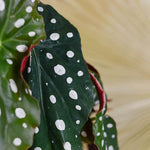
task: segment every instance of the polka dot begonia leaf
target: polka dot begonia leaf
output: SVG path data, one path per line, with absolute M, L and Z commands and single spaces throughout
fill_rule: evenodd
M 41 41 L 39 45 L 34 48 L 32 52 L 25 71 L 24 76 L 30 87 L 32 91 L 33 96 L 38 99 L 40 104 L 41 110 L 41 123 L 39 127 L 39 132 L 35 134 L 34 139 L 34 143 L 31 150 L 36 150 L 37 147 L 43 150 L 82 150 L 82 146 L 80 136 L 80 132 L 85 123 L 88 119 L 88 116 L 91 111 L 94 104 L 93 94 L 92 83 L 88 70 L 87 66 L 83 58 L 81 50 L 81 46 L 80 37 L 77 29 L 64 18 L 59 14 L 50 6 L 40 3 L 37 8 L 38 12 L 43 16 L 45 24 L 45 29 L 47 38 Z
M 90 144 L 90 145 L 94 143 L 95 135 L 94 137 L 93 130 L 93 124 L 95 123 L 93 123 L 96 119 L 96 114 L 98 113 L 100 105 L 101 105 L 101 100 L 99 96 L 98 95 L 95 85 L 93 83 L 93 92 L 94 104 L 95 102 L 93 109 L 93 110 L 90 115 L 88 120 L 82 129 L 81 133 L 81 137 L 82 141 L 83 141 L 88 144 Z M 103 87 L 102 82 L 99 74 L 95 68 L 89 64 L 87 64 L 88 66 L 89 72 L 92 73 L 97 80 L 100 84 L 103 89 Z M 105 106 L 101 112 L 100 111 L 101 116 L 105 115 L 105 114 L 107 110 L 107 103 L 106 101 Z
M 34 129 L 39 124 L 40 118 L 40 110 L 37 101 L 31 97 L 27 86 L 23 80 L 20 71 L 21 63 L 24 57 L 28 54 L 28 50 L 30 46 L 38 43 L 45 35 L 43 28 L 42 18 L 37 14 L 36 10 L 36 6 L 38 2 L 34 0 L 0 0 L 0 150 L 21 150 L 28 149 L 32 144 Z
M 101 112 L 98 112 L 98 108 L 96 106 L 102 105 L 101 104 L 101 100 L 93 84 L 94 93 L 93 96 L 94 97 L 95 105 L 91 114 L 89 117 L 89 119 L 86 123 L 82 129 L 81 134 L 82 141 L 83 141 L 88 144 L 88 146 L 89 150 L 118 150 L 117 135 L 116 125 L 113 119 L 107 115 L 106 116 L 107 108 L 107 95 L 106 98 L 106 102 L 104 107 Z M 89 71 L 93 74 L 100 84 L 102 88 L 103 87 L 101 79 L 99 74 L 96 69 L 92 66 L 88 64 Z
M 99 114 L 98 112 L 96 121 L 93 127 L 94 134 L 95 138 L 95 143 L 100 150 L 119 150 L 118 145 L 117 138 L 117 134 L 116 125 L 113 119 L 107 115 L 103 116 L 102 116 L 100 112 Z

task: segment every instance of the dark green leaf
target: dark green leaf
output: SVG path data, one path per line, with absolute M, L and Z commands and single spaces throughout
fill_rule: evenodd
M 115 122 L 109 117 L 108 116 L 104 116 L 107 110 L 107 103 L 106 103 L 104 108 L 101 113 L 100 111 L 97 115 L 97 112 L 93 111 L 90 116 L 90 118 L 86 124 L 84 126 L 82 130 L 81 135 L 83 141 L 88 144 L 88 146 L 89 150 L 97 150 L 98 148 L 101 150 L 118 150 L 117 139 L 117 134 Z M 96 78 L 99 82 L 102 87 L 102 82 L 100 78 L 99 74 L 96 70 L 96 69 L 91 66 L 91 64 L 89 68 L 89 64 L 88 63 L 88 67 L 90 71 Z M 95 100 L 96 104 L 97 102 L 97 100 L 101 102 L 101 98 L 100 100 L 96 89 L 93 85 L 94 92 L 93 96 Z M 99 105 L 94 104 L 97 105 L 92 109 L 97 110 L 99 109 L 95 107 Z M 93 132 L 94 130 L 94 134 L 93 136 Z M 99 106 L 101 104 L 100 102 Z M 96 122 L 96 123 L 93 122 L 97 121 Z
M 36 44 L 40 39 L 44 37 L 44 33 L 42 29 L 43 26 L 41 18 L 36 12 L 36 8 L 37 2 L 34 2 L 34 0 L 0 0 L 0 150 L 23 150 L 27 148 L 32 145 L 34 129 L 39 123 L 40 117 L 39 107 L 36 100 L 31 97 L 27 86 L 22 79 L 20 72 L 21 63 L 23 58 L 28 54 L 28 49 L 31 44 Z
M 95 106 L 94 106 L 92 111 L 89 117 L 90 117 L 88 121 L 86 123 L 82 129 L 81 134 L 81 138 L 83 142 L 84 140 L 84 142 L 89 144 L 91 147 L 91 143 L 93 147 L 94 140 L 95 136 L 94 138 L 93 131 L 93 125 L 92 121 L 93 123 L 96 119 L 96 114 L 98 113 L 100 106 L 98 105 L 101 105 L 101 98 L 102 97 L 98 96 L 98 92 L 100 91 L 97 91 L 95 86 L 93 83 L 93 98 L 95 102 Z M 88 68 L 90 72 L 91 73 L 93 74 L 95 78 L 99 83 L 102 86 L 100 87 L 104 87 L 102 85 L 102 80 L 101 82 L 100 76 L 96 69 L 91 65 L 87 63 Z M 105 109 L 103 109 L 101 114 L 105 114 L 105 113 L 107 110 L 107 105 L 106 103 L 104 108 Z
M 39 127 L 39 132 L 35 135 L 35 139 L 34 144 L 32 148 L 39 147 L 42 149 L 47 150 L 51 149 L 51 145 L 53 150 L 58 150 L 62 149 L 69 150 L 81 150 L 82 146 L 80 136 L 80 132 L 83 126 L 88 119 L 88 116 L 91 111 L 92 107 L 94 103 L 93 96 L 92 83 L 89 74 L 88 69 L 82 55 L 81 48 L 80 39 L 79 34 L 75 27 L 60 15 L 51 7 L 47 5 L 40 3 L 37 8 L 39 12 L 44 18 L 46 34 L 47 34 L 47 39 L 43 40 L 37 47 L 35 47 L 31 55 L 29 64 L 25 74 L 25 77 L 31 88 L 33 92 L 33 96 L 38 99 L 41 107 L 41 124 Z M 47 149 L 47 143 L 50 146 Z
M 117 135 L 116 125 L 113 119 L 110 117 L 106 115 L 107 116 L 102 116 L 102 114 L 100 113 L 96 115 L 98 116 L 97 117 L 96 122 L 93 127 L 95 138 L 95 143 L 98 147 L 101 150 L 118 150 Z

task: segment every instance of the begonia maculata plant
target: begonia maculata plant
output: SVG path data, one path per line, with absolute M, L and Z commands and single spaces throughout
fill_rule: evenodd
M 107 96 L 104 90 L 99 74 L 95 68 L 84 60 L 81 49 L 81 43 L 80 36 L 77 29 L 68 21 L 58 13 L 55 9 L 36 0 L 0 0 L 0 150 L 75 150 L 83 150 L 83 145 L 86 145 L 87 149 L 92 150 L 118 150 L 117 135 L 116 125 L 114 121 L 110 116 L 106 115 L 107 109 Z

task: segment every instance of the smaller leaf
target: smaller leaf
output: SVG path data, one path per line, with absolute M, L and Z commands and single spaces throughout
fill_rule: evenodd
M 96 114 L 100 111 L 102 111 L 98 114 L 101 114 L 102 117 L 106 112 L 107 110 L 107 102 L 106 104 L 107 97 L 105 93 L 104 92 L 102 82 L 100 78 L 100 76 L 97 70 L 91 65 L 87 63 L 88 68 L 90 72 L 91 78 L 93 82 L 93 87 L 92 87 L 94 92 L 93 93 L 93 98 L 95 102 L 95 107 L 94 105 L 93 110 L 88 120 L 82 129 L 81 134 L 81 140 L 84 141 L 84 142 L 89 144 L 89 149 L 96 148 L 96 145 L 94 145 L 95 136 L 93 134 L 93 125 L 96 120 Z M 97 108 L 98 107 L 100 108 Z
M 93 127 L 93 129 L 95 137 L 95 143 L 98 147 L 101 150 L 107 150 L 105 149 L 112 150 L 118 150 L 119 148 L 118 149 L 117 135 L 116 124 L 114 120 L 110 117 L 108 115 L 104 116 L 103 117 L 101 113 L 99 113 L 98 112 L 96 121 Z

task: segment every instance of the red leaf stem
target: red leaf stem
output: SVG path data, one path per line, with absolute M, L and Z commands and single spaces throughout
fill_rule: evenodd
M 29 49 L 29 54 L 25 57 L 24 58 L 21 64 L 21 72 L 23 72 L 26 66 L 27 60 L 28 62 L 29 55 L 31 51 L 35 46 L 36 45 L 31 45 Z
M 95 67 L 94 67 L 90 64 L 86 62 L 87 65 L 89 70 L 90 70 L 96 74 L 100 77 L 100 75 L 98 71 L 97 71 Z
M 96 78 L 91 72 L 90 75 L 90 76 L 94 85 L 95 85 L 97 92 L 100 102 L 100 106 L 98 112 L 102 111 L 105 106 L 106 100 L 105 92 L 104 91 L 98 80 Z

